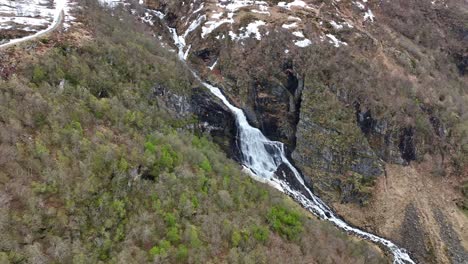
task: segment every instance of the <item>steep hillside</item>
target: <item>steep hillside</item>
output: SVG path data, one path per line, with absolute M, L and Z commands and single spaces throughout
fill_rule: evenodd
M 381 262 L 381 253 L 363 241 L 357 242 L 328 225 L 311 219 L 287 199 L 266 187 L 247 179 L 232 160 L 243 162 L 236 121 L 229 109 L 206 90 L 187 68 L 193 70 L 201 79 L 219 87 L 233 105 L 242 109 L 250 123 L 270 139 L 284 142 L 288 156 L 304 175 L 304 181 L 340 215 L 355 226 L 389 239 L 407 249 L 417 263 L 465 263 L 468 258 L 468 93 L 468 7 L 465 0 L 263 0 L 98 0 L 73 1 L 59 0 L 65 7 L 65 25 L 52 36 L 2 53 L 0 72 L 3 79 L 2 156 L 2 199 L 7 217 L 1 226 L 9 237 L 0 249 L 2 258 L 15 262 L 33 258 L 32 262 L 69 262 L 74 258 L 86 262 L 143 262 L 152 260 L 163 262 L 374 263 Z M 34 28 L 34 32 L 47 26 L 51 16 L 14 13 L 11 1 L 0 1 L 0 14 L 10 18 L 0 20 L 0 42 L 30 34 L 16 21 L 38 19 L 43 23 Z M 53 2 L 21 0 L 14 4 L 30 3 L 53 11 Z M 66 244 L 69 248 L 54 250 L 53 245 Z M 55 260 L 56 256 L 66 256 L 65 260 Z M 96 2 L 108 7 L 102 11 Z M 215 214 L 223 219 L 214 223 Z
M 0 263 L 389 263 L 389 258 L 376 246 L 345 234 L 328 223 L 318 220 L 282 194 L 265 185 L 256 182 L 242 172 L 240 166 L 226 157 L 214 141 L 228 150 L 235 132 L 232 118 L 225 107 L 200 86 L 183 64 L 154 38 L 151 31 L 126 12 L 104 10 L 94 1 L 82 1 L 74 14 L 79 23 L 67 31 L 60 30 L 48 36 L 0 52 L 0 239 Z
M 467 80 L 466 76 L 468 13 L 465 1 L 299 1 L 168 1 L 144 0 L 146 10 L 132 3 L 126 6 L 170 45 L 173 33 L 166 26 L 173 28 L 186 39 L 185 50 L 181 53 L 204 78 L 222 88 L 232 102 L 243 109 L 251 122 L 270 138 L 286 143 L 293 159 L 305 174 L 317 193 L 330 202 L 339 213 L 357 225 L 400 242 L 414 254 L 419 263 L 464 263 L 467 255 L 466 183 L 468 179 Z

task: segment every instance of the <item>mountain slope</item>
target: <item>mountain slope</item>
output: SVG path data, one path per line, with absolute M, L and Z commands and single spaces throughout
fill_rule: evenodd
M 115 11 L 114 17 L 91 1 L 85 1 L 77 18 L 84 25 L 74 27 L 68 32 L 58 32 L 45 39 L 2 52 L 0 91 L 0 233 L 0 263 L 308 263 L 388 263 L 387 259 L 379 249 L 368 243 L 348 236 L 327 223 L 315 219 L 286 197 L 268 187 L 254 181 L 240 171 L 240 166 L 226 158 L 219 148 L 210 142 L 211 136 L 203 131 L 218 132 L 220 141 L 226 131 L 207 126 L 203 119 L 209 110 L 216 113 L 229 124 L 225 109 L 206 93 L 197 88 L 199 84 L 173 54 L 162 48 L 145 27 L 124 12 Z
M 135 6 L 135 13 L 154 28 L 154 32 L 172 43 L 170 32 L 165 33 L 165 23 L 186 35 L 186 48 L 183 54 L 204 78 L 222 88 L 232 102 L 243 109 L 251 122 L 270 138 L 286 143 L 295 162 L 308 177 L 316 192 L 332 204 L 338 212 L 355 224 L 405 244 L 421 263 L 463 263 L 467 256 L 466 215 L 466 195 L 463 191 L 468 180 L 467 143 L 468 136 L 466 107 L 467 99 L 466 55 L 468 19 L 466 3 L 462 1 L 216 1 L 161 1 L 149 0 L 144 2 L 149 9 L 140 12 Z M 407 236 L 408 226 L 414 226 L 411 237 Z M 448 229 L 453 230 L 451 240 L 446 235 Z

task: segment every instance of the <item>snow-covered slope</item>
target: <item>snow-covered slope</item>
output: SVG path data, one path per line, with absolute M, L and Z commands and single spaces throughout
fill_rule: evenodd
M 71 9 L 74 4 L 69 0 L 20 0 L 16 1 L 6 0 L 0 0 L 0 43 L 6 43 L 16 41 L 26 37 L 32 37 L 35 35 L 43 33 L 56 25 L 59 21 L 64 21 L 64 28 L 68 28 L 75 18 L 71 15 Z

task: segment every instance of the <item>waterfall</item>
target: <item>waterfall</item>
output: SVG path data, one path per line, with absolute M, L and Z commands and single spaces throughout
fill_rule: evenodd
M 283 143 L 270 140 L 264 136 L 260 130 L 250 125 L 243 111 L 231 104 L 223 94 L 220 89 L 212 85 L 202 81 L 196 72 L 192 71 L 193 75 L 214 95 L 218 98 L 228 107 L 235 117 L 238 128 L 238 136 L 240 148 L 242 155 L 242 164 L 247 172 L 254 178 L 258 180 L 269 184 L 275 188 L 291 197 L 309 211 L 322 219 L 329 221 L 339 228 L 362 238 L 369 240 L 386 248 L 393 256 L 394 259 L 393 264 L 415 264 L 408 254 L 405 249 L 399 247 L 389 240 L 385 239 L 351 226 L 341 219 L 318 197 L 305 185 L 302 175 L 298 171 L 290 162 L 286 156 Z M 185 62 L 188 54 L 190 47 L 185 50 L 186 44 L 185 38 L 203 22 L 205 16 L 199 16 L 188 28 L 184 34 L 178 36 L 176 28 L 168 28 L 178 49 L 178 54 L 180 59 Z M 285 170 L 279 170 L 280 167 L 286 168 L 294 177 L 287 177 Z M 164 14 L 159 17 L 164 19 Z

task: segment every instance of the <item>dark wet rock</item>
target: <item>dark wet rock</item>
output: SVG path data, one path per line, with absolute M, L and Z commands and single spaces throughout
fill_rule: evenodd
M 314 185 L 324 197 L 345 203 L 356 203 L 364 206 L 370 198 L 369 188 L 375 178 L 383 174 L 383 163 L 370 146 L 356 122 L 354 112 L 344 107 L 326 90 L 316 90 L 309 88 L 304 91 L 303 105 L 301 109 L 296 135 L 297 139 L 297 144 L 292 156 L 299 168 L 304 171 L 307 177 L 311 178 Z
M 371 110 L 362 111 L 359 103 L 357 102 L 355 103 L 356 115 L 356 119 L 359 126 L 362 132 L 367 135 L 371 133 L 375 129 L 376 123 L 376 119 L 375 121 L 372 117 Z
M 364 176 L 365 178 L 369 178 L 374 177 L 383 173 L 383 171 L 381 167 L 378 163 L 377 164 L 374 156 L 374 158 L 370 158 L 363 156 L 365 157 L 358 157 L 351 166 L 351 170 L 359 174 Z M 373 154 L 369 155 L 370 156 Z
M 197 122 L 193 128 L 200 133 L 205 133 L 211 135 L 214 141 L 221 146 L 228 156 L 239 161 L 240 153 L 237 144 L 237 130 L 236 121 L 229 109 L 206 89 L 202 87 L 193 88 L 190 95 L 181 95 L 173 92 L 160 85 L 156 85 L 153 89 L 152 97 L 157 101 L 159 106 L 165 109 L 173 116 L 180 119 L 189 119 L 196 116 Z
M 278 178 L 283 180 L 288 183 L 291 188 L 300 192 L 307 197 L 310 197 L 310 195 L 302 183 L 298 180 L 294 174 L 287 165 L 283 163 L 283 164 L 280 165 L 275 173 L 275 174 Z M 312 186 L 309 182 L 305 182 L 306 187 L 310 190 L 312 190 Z
M 166 13 L 165 19 L 167 23 L 170 27 L 175 27 L 177 22 L 178 22 L 177 20 L 178 16 L 174 13 L 173 12 L 170 12 Z
M 416 151 L 414 139 L 414 129 L 411 127 L 407 127 L 409 128 L 404 128 L 400 136 L 399 147 L 401 154 L 402 158 L 407 162 L 408 162 L 416 160 Z
M 376 155 L 386 162 L 403 165 L 414 159 L 411 158 L 416 156 L 415 142 L 416 140 L 415 135 L 407 136 L 402 143 L 401 135 L 405 133 L 402 128 L 391 123 L 384 119 L 380 120 L 373 117 L 370 109 L 366 109 L 357 101 L 353 103 L 356 117 L 356 123 L 362 132 L 368 140 L 370 146 Z M 411 154 L 411 150 L 415 150 L 413 154 Z M 400 146 L 404 147 L 402 151 Z
M 252 91 L 253 107 L 259 127 L 267 137 L 272 140 L 284 142 L 290 149 L 293 149 L 295 144 L 295 130 L 298 119 L 298 102 L 286 86 L 278 82 L 266 81 L 255 84 Z M 293 86 L 295 81 L 291 81 L 292 83 Z M 295 90 L 291 87 L 288 88 Z
M 191 97 L 191 108 L 194 114 L 200 122 L 199 127 L 200 130 L 211 135 L 214 141 L 222 147 L 229 157 L 239 161 L 241 154 L 237 144 L 237 127 L 235 118 L 227 107 L 215 97 L 205 88 L 195 88 Z
M 460 74 L 462 75 L 466 75 L 468 72 L 468 56 L 465 52 L 465 54 L 455 54 L 454 57 L 456 65 Z
M 192 110 L 189 99 L 186 95 L 180 95 L 171 91 L 162 85 L 158 84 L 153 87 L 153 92 L 151 97 L 157 100 L 159 106 L 167 110 L 176 117 L 180 118 L 184 118 L 188 117 L 192 114 Z
M 433 247 L 430 241 L 427 233 L 424 229 L 420 219 L 421 215 L 418 209 L 413 204 L 409 204 L 405 210 L 405 216 L 401 228 L 400 232 L 401 240 L 400 244 L 409 251 L 412 257 L 419 263 L 437 263 L 437 259 L 435 257 L 435 252 Z
M 434 216 L 439 225 L 440 231 L 440 235 L 442 239 L 447 246 L 447 254 L 449 258 L 453 264 L 468 264 L 468 251 L 464 248 L 460 239 L 458 235 L 451 225 L 450 223 L 440 209 L 434 207 L 433 212 Z
M 400 143 L 400 128 L 397 126 L 390 126 L 387 120 L 380 120 L 373 117 L 371 110 L 363 108 L 359 102 L 353 102 L 356 118 L 356 123 L 365 137 L 367 138 L 369 145 L 376 155 L 383 160 L 390 163 L 401 164 L 407 164 L 408 162 L 402 158 L 402 154 L 399 147 Z
M 364 206 L 370 198 L 370 194 L 369 193 L 361 192 L 354 182 L 349 182 L 345 181 L 347 182 L 340 182 L 340 186 L 339 186 L 341 194 L 341 203 L 353 203 L 358 204 L 362 206 Z
M 196 56 L 197 56 L 205 62 L 210 61 L 211 61 L 212 57 L 213 57 L 212 53 L 209 49 L 205 48 L 196 52 L 195 51 Z
M 444 125 L 438 117 L 434 116 L 430 116 L 429 119 L 430 122 L 437 136 L 441 138 L 445 138 L 446 135 L 445 130 L 446 130 Z
M 378 158 L 369 147 L 364 144 L 360 147 L 356 141 L 356 145 L 349 148 L 344 152 L 337 150 L 334 146 L 326 144 L 321 144 L 319 137 L 315 140 L 309 140 L 307 146 L 304 146 L 304 151 L 307 150 L 307 155 L 302 155 L 302 145 L 300 151 L 293 152 L 293 158 L 303 164 L 315 165 L 315 167 L 330 173 L 343 173 L 349 170 L 353 171 L 367 177 L 374 177 L 382 174 L 382 165 Z M 331 137 L 338 137 L 342 136 L 336 130 L 325 128 L 307 119 L 301 119 L 298 129 L 298 137 L 304 138 L 309 137 L 315 134 L 320 134 Z M 337 146 L 341 148 L 346 146 Z

